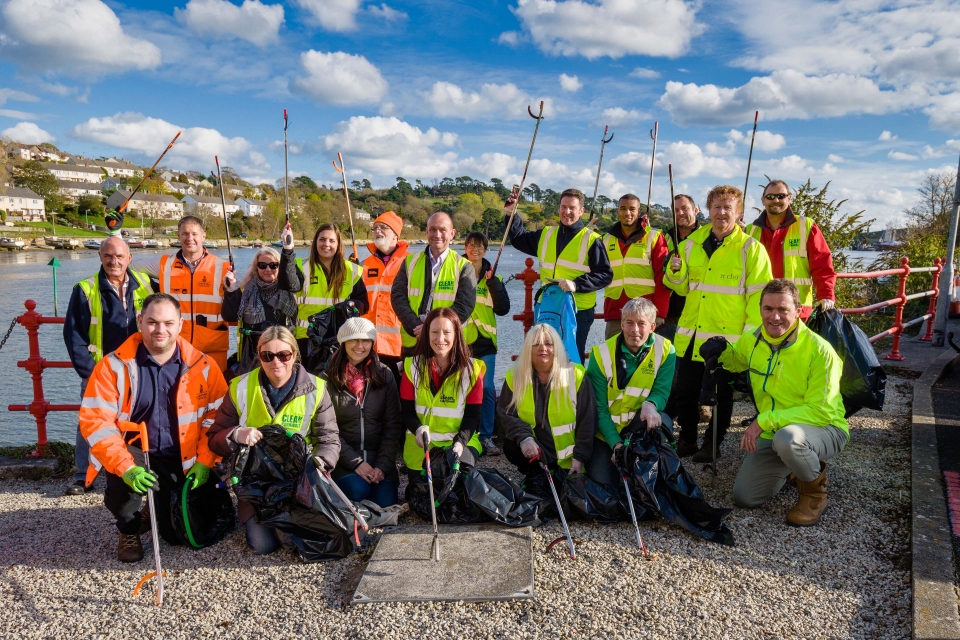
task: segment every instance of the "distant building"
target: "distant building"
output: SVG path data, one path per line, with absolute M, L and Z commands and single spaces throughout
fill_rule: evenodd
M 176 182 L 167 181 L 164 186 L 167 190 L 184 195 L 196 195 L 196 188 L 192 185 L 188 183 Z
M 97 167 L 72 164 L 60 164 L 56 163 L 42 162 L 41 165 L 46 169 L 59 181 L 70 181 L 90 183 L 100 183 L 104 176 L 104 172 Z
M 146 218 L 157 218 L 178 219 L 184 215 L 184 204 L 173 196 L 162 194 L 137 193 L 127 207 L 127 211 L 136 212 L 138 216 Z M 107 200 L 106 205 L 108 209 L 116 209 L 130 196 L 131 190 L 124 190 L 113 193 Z
M 372 219 L 371 214 L 361 209 L 356 209 L 352 211 L 356 219 L 360 220 L 369 221 Z
M 43 198 L 28 188 L 10 187 L 0 187 L 0 209 L 7 212 L 9 218 L 18 218 L 24 221 L 45 221 L 45 204 Z
M 100 186 L 103 191 L 113 190 L 117 190 L 121 188 L 124 184 L 124 180 L 108 177 L 101 182 Z
M 232 196 L 230 197 L 242 196 L 246 188 L 241 186 L 228 184 L 225 183 L 223 186 L 225 195 Z
M 239 209 L 243 211 L 245 217 L 262 216 L 265 210 L 267 203 L 266 201 L 250 199 L 244 197 L 236 200 Z
M 62 160 L 65 156 L 57 151 L 44 149 L 37 145 L 21 144 L 16 142 L 8 146 L 8 154 L 21 160 L 35 160 L 44 161 L 44 160 L 57 162 Z
M 186 195 L 182 200 L 184 212 L 196 215 L 199 213 L 197 209 L 206 208 L 208 213 L 223 216 L 224 210 L 219 197 L 196 195 Z M 229 198 L 225 198 L 224 203 L 226 206 L 226 215 L 232 214 L 240 209 L 236 202 Z
M 70 201 L 76 201 L 79 197 L 89 195 L 91 196 L 102 197 L 103 188 L 100 184 L 79 182 L 67 180 L 57 180 L 60 186 L 59 193 L 66 199 Z
M 132 178 L 137 173 L 143 171 L 140 167 L 131 163 L 122 160 L 112 159 L 97 162 L 97 166 L 105 170 L 110 177 Z

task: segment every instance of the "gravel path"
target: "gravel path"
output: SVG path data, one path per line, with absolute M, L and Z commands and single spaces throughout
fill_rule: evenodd
M 863 412 L 851 420 L 852 443 L 830 467 L 830 506 L 819 527 L 804 530 L 786 526 L 783 520 L 797 493 L 791 486 L 758 511 L 735 510 L 728 518 L 738 546 L 730 548 L 708 543 L 664 522 L 641 523 L 641 533 L 656 559 L 643 562 L 636 549 L 631 525 L 572 524 L 580 558 L 572 563 L 558 546 L 548 557 L 544 546 L 563 532 L 553 522 L 534 532 L 537 599 L 530 602 L 390 604 L 346 606 L 370 552 L 331 563 L 306 566 L 282 551 L 264 558 L 249 553 L 239 528 L 213 548 L 194 551 L 161 543 L 164 566 L 168 574 L 165 607 L 155 608 L 151 592 L 132 597 L 134 584 L 152 565 L 148 543 L 146 561 L 132 566 L 115 561 L 116 534 L 99 492 L 72 498 L 61 497 L 64 483 L 5 482 L 0 490 L 0 636 L 24 638 L 226 638 L 310 636 L 320 638 L 402 638 L 426 633 L 433 637 L 511 638 L 908 638 L 910 633 L 909 544 L 909 407 L 912 385 L 907 379 L 890 378 L 887 387 L 887 412 Z M 743 455 L 735 450 L 742 428 L 735 427 L 724 445 L 719 478 L 698 467 L 692 470 L 711 503 L 730 506 L 732 482 Z M 747 414 L 746 405 L 736 405 L 735 424 Z M 400 524 L 421 522 L 410 514 Z

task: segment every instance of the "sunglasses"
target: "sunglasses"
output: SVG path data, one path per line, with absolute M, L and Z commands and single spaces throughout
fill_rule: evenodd
M 265 363 L 270 363 L 276 358 L 282 363 L 286 363 L 290 361 L 293 356 L 292 351 L 285 351 L 274 353 L 267 351 L 258 353 L 260 360 Z
M 265 269 L 276 270 L 280 267 L 278 262 L 258 262 L 257 265 L 259 269 Z
M 776 193 L 778 194 L 767 194 L 763 197 L 768 201 L 779 200 L 783 200 L 791 196 L 788 194 Z

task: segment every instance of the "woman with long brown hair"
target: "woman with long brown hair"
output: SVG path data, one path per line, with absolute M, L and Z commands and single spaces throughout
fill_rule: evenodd
M 483 361 L 471 359 L 457 314 L 450 308 L 435 308 L 427 314 L 412 357 L 405 359 L 400 391 L 403 424 L 407 431 L 403 455 L 405 464 L 411 473 L 419 473 L 423 465 L 425 446 L 452 447 L 464 463 L 474 465 L 482 450 L 478 437 L 483 397 Z
M 335 223 L 325 223 L 318 228 L 311 245 L 304 287 L 298 299 L 298 309 L 296 337 L 302 353 L 308 353 L 307 329 L 310 317 L 329 308 L 342 305 L 348 317 L 367 313 L 368 299 L 360 265 L 345 260 L 341 232 Z M 302 261 L 298 257 L 297 266 L 303 271 Z

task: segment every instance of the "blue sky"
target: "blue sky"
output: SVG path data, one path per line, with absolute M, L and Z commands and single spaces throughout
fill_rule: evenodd
M 282 176 L 282 109 L 290 110 L 291 170 L 327 184 L 338 179 L 329 161 L 341 150 L 351 179 L 369 178 L 375 186 L 388 186 L 397 176 L 429 182 L 449 175 L 518 182 L 533 128 L 525 106 L 547 101 L 528 181 L 547 188 L 577 187 L 591 193 L 603 126 L 610 125 L 616 136 L 606 150 L 600 192 L 614 198 L 629 190 L 645 196 L 651 149 L 648 130 L 660 122 L 653 201 L 669 202 L 666 163 L 674 164 L 677 192 L 690 192 L 700 202 L 715 183 L 743 184 L 753 112 L 761 110 L 748 204 L 757 204 L 763 174 L 796 182 L 832 183 L 830 193 L 878 220 L 875 228 L 897 223 L 927 171 L 955 171 L 960 147 L 960 11 L 947 0 L 880 0 L 695 2 L 680 0 L 488 0 L 483 2 L 326 0 L 191 0 L 143 2 L 88 0 L 0 0 L 0 133 L 25 142 L 54 141 L 61 149 L 92 155 L 118 155 L 148 164 L 180 128 L 185 132 L 165 163 L 172 168 L 210 171 L 214 153 L 251 181 L 272 181 Z

